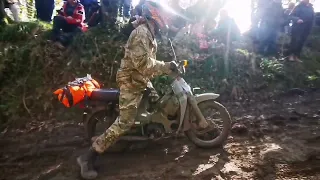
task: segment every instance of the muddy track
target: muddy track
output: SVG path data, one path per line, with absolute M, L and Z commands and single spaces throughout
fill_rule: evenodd
M 320 180 L 320 92 L 314 91 L 301 96 L 294 94 L 275 96 L 271 98 L 241 102 L 224 103 L 229 109 L 235 124 L 230 137 L 223 147 L 209 150 L 198 149 L 183 137 L 175 138 L 149 143 L 135 143 L 133 148 L 124 152 L 110 152 L 103 155 L 96 163 L 100 180 L 153 179 L 187 179 L 216 180 L 253 179 L 264 179 L 268 180 L 279 179 L 297 179 Z M 6 130 L 1 133 L 0 146 L 0 180 L 79 180 L 79 169 L 75 163 L 75 158 L 88 148 L 88 144 L 84 143 L 83 128 L 75 122 L 66 122 L 54 120 L 50 120 L 42 122 L 32 122 L 25 129 Z M 120 141 L 117 146 L 122 146 Z

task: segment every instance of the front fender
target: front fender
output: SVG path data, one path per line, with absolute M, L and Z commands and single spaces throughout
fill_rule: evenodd
M 194 95 L 194 97 L 196 100 L 198 104 L 205 101 L 209 100 L 213 100 L 217 99 L 220 95 L 219 94 L 211 93 L 204 93 L 202 94 Z M 188 105 L 187 108 L 186 112 L 185 110 L 186 113 L 184 117 L 183 124 L 184 122 L 183 127 L 183 131 L 186 131 L 190 129 L 191 125 L 190 126 L 190 121 L 189 117 L 190 117 L 189 113 L 190 109 Z
M 220 95 L 219 94 L 211 93 L 205 93 L 201 94 L 195 95 L 195 98 L 198 103 L 208 100 L 213 100 L 217 99 Z

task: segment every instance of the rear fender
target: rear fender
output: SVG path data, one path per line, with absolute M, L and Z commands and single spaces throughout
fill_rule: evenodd
M 112 116 L 118 116 L 118 104 L 112 103 L 110 103 L 106 104 L 105 102 L 97 101 L 89 101 L 88 104 L 88 108 L 85 108 L 83 114 L 83 122 L 85 122 L 94 114 L 100 111 L 107 111 L 108 113 L 107 115 L 111 117 Z

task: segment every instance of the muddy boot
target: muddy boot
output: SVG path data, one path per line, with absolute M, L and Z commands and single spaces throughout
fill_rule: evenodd
M 81 169 L 81 174 L 82 178 L 87 179 L 94 179 L 96 178 L 98 174 L 94 169 L 93 165 L 98 154 L 96 151 L 91 148 L 90 147 L 89 151 L 82 155 L 77 158 L 77 162 Z

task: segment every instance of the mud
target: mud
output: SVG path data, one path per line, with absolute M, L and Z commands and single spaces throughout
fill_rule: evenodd
M 230 136 L 223 147 L 206 150 L 197 148 L 184 137 L 173 138 L 150 143 L 138 143 L 133 149 L 122 152 L 112 152 L 104 154 L 96 163 L 99 174 L 98 180 L 122 180 L 131 179 L 148 180 L 165 179 L 224 180 L 251 179 L 267 180 L 280 179 L 289 180 L 300 179 L 316 180 L 320 179 L 320 91 L 314 91 L 298 95 L 293 93 L 270 96 L 266 95 L 265 98 L 259 98 L 253 94 L 252 99 L 240 102 L 223 102 L 228 108 L 233 118 L 234 127 Z M 75 180 L 80 179 L 79 170 L 75 162 L 76 157 L 85 151 L 89 145 L 84 142 L 83 129 L 79 122 L 66 121 L 53 119 L 42 122 L 31 122 L 25 128 L 5 130 L 1 132 L 0 147 L 0 180 Z

